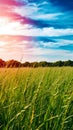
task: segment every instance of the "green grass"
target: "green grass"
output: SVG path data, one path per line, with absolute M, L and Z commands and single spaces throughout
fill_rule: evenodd
M 10 69 L 12 68 L 5 69 L 7 68 L 1 69 L 0 70 L 0 129 L 3 130 L 73 130 L 73 68 L 69 67 L 63 68 L 65 67 L 59 68 L 60 67 L 54 68 L 24 68 L 16 69 L 18 68 Z

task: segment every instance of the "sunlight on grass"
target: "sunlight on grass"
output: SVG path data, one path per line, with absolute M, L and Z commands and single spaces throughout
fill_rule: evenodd
M 21 69 L 15 68 L 4 68 L 0 69 L 0 129 L 3 130 L 73 130 L 73 83 L 73 68 L 69 67 L 64 68 L 66 67 L 58 68 L 53 67 L 51 68 L 19 68 Z

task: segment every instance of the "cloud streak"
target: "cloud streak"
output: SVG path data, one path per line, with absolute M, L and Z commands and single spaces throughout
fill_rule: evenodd
M 32 0 L 33 1 L 27 0 L 1 0 L 0 3 L 0 57 L 4 59 L 9 59 L 13 58 L 19 60 L 22 55 L 24 56 L 23 60 L 26 61 L 26 60 L 30 61 L 45 60 L 51 61 L 58 60 L 65 60 L 69 59 L 73 60 L 73 21 L 73 15 L 72 17 L 73 11 L 73 3 L 72 1 L 64 0 L 65 1 L 59 0 L 54 1 L 52 0 L 36 0 L 38 1 Z

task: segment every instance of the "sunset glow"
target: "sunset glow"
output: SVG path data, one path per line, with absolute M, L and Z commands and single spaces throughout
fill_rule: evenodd
M 21 57 L 23 57 L 22 62 L 27 61 L 39 61 L 43 60 L 47 61 L 66 60 L 73 60 L 73 4 L 71 1 L 65 0 L 61 2 L 61 0 L 56 0 L 56 2 L 55 2 L 52 0 L 31 0 L 33 1 L 27 0 L 0 0 L 0 58 L 4 59 L 5 60 L 13 59 L 18 60 L 20 61 Z

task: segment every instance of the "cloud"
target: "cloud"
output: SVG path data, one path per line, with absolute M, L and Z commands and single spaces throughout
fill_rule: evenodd
M 45 49 L 45 48 L 48 49 L 54 49 L 52 50 L 61 49 L 66 50 L 73 51 L 73 40 L 61 40 L 57 39 L 59 40 L 55 40 L 55 42 L 52 41 L 46 42 L 41 41 L 37 43 L 39 47 Z
M 25 6 L 17 7 L 13 8 L 13 11 L 18 14 L 24 17 L 24 16 L 31 17 L 33 16 L 31 15 L 34 15 L 38 10 L 39 12 L 39 9 L 37 5 L 36 6 L 34 5 L 29 5 L 29 4 Z M 26 12 L 26 10 L 27 10 L 27 11 Z
M 63 14 L 61 13 L 51 13 L 53 14 L 47 13 L 49 14 L 40 14 L 36 16 L 34 16 L 34 19 L 38 19 L 47 20 L 54 20 L 59 18 L 57 17 Z
M 0 27 L 0 35 L 6 35 L 4 34 L 9 35 L 15 35 L 30 36 L 34 36 L 32 37 L 37 36 L 50 36 L 48 37 L 57 36 L 62 36 L 69 35 L 73 35 L 73 29 L 69 28 L 65 29 L 56 29 L 52 27 L 47 28 L 49 27 L 47 27 L 42 29 L 40 28 L 34 28 L 31 26 L 27 24 L 24 25 L 24 26 L 18 22 L 10 22 L 12 23 L 7 23 L 9 24 L 2 26 L 4 27 Z
M 0 47 L 1 52 L 0 50 L 1 53 L 0 53 L 4 60 L 5 58 L 8 59 L 13 59 L 20 60 L 21 58 L 22 57 L 23 57 L 22 62 L 27 61 L 40 61 L 42 60 L 53 61 L 54 58 L 54 61 L 59 60 L 65 60 L 72 59 L 73 61 L 72 57 L 73 53 L 67 49 L 67 51 L 65 47 L 67 44 L 64 45 L 59 43 L 49 42 L 45 43 L 40 41 L 41 42 L 30 41 L 30 45 L 29 42 L 27 40 L 23 40 L 21 43 L 21 41 L 17 42 L 17 41 L 5 45 L 5 47 L 1 48 Z M 6 57 L 4 57 L 4 54 L 6 54 Z M 72 43 L 72 41 L 69 42 Z
M 16 59 L 16 60 L 21 58 L 23 54 L 23 61 L 30 60 L 30 61 L 43 60 L 53 61 L 56 60 L 62 60 L 73 59 L 73 13 L 73 8 L 72 1 L 60 0 L 54 0 L 56 1 L 50 0 L 35 0 L 37 1 L 31 0 L 0 0 L 0 58 L 1 56 L 4 58 L 9 59 L 13 58 Z
M 21 2 L 17 0 L 0 0 L 0 5 L 5 5 L 9 6 L 7 5 L 12 6 L 19 6 L 23 5 L 23 2 Z
M 43 34 L 47 35 L 48 36 L 58 36 L 69 35 L 73 35 L 73 29 L 68 29 L 70 28 L 64 29 L 56 29 L 52 27 L 48 28 L 44 28 L 43 30 Z

